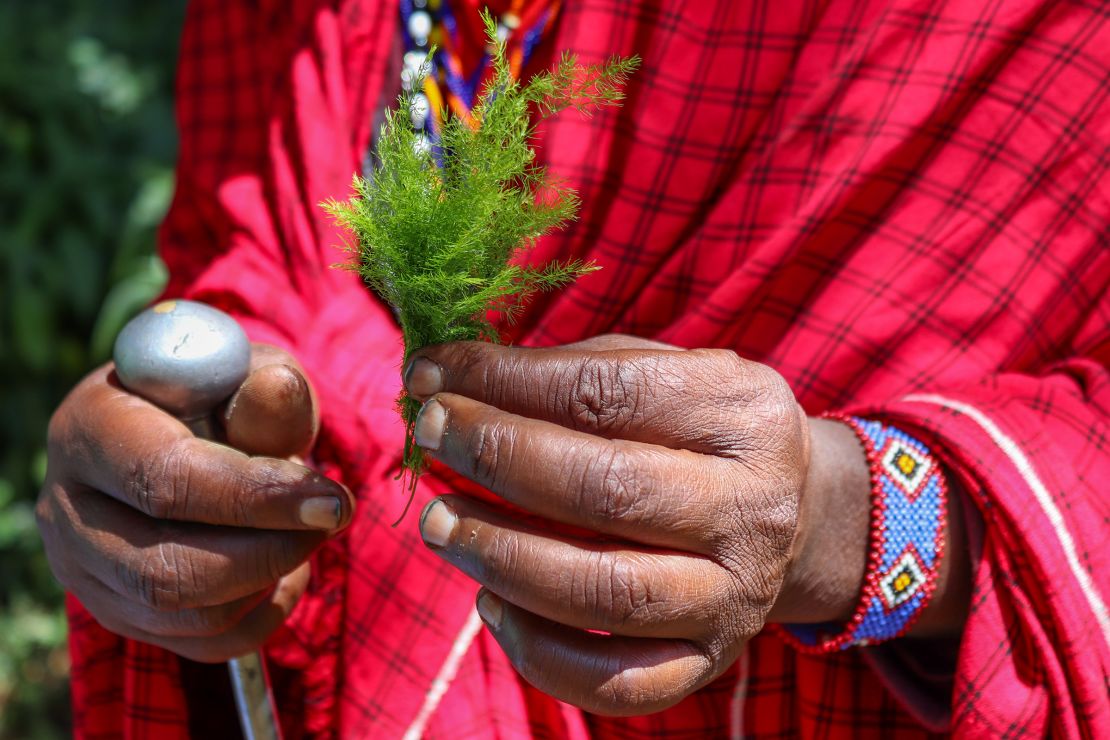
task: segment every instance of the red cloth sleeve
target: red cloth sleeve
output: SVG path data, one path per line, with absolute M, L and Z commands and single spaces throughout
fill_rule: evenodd
M 340 28 L 345 19 L 313 2 L 270 4 L 269 11 L 212 2 L 193 2 L 182 39 L 177 105 L 181 142 L 175 199 L 161 231 L 161 252 L 172 276 L 166 295 L 200 299 L 234 313 L 254 339 L 283 346 L 304 362 L 325 399 L 358 395 L 360 386 L 372 380 L 364 363 L 365 349 L 398 338 L 386 309 L 362 288 L 355 274 L 330 267 L 345 260 L 344 237 L 318 206 L 329 197 L 346 197 L 371 125 L 356 109 L 363 96 L 353 91 L 378 89 L 382 71 L 369 62 L 354 70 L 340 62 L 346 54 L 362 60 L 373 55 L 353 53 L 360 45 L 387 44 L 392 19 L 362 19 L 357 28 Z M 359 363 L 336 347 L 359 346 Z M 395 362 L 393 351 L 377 352 Z
M 957 660 L 951 728 L 957 735 L 1000 736 L 1012 727 L 1049 727 L 1053 736 L 1096 737 L 1110 735 L 1110 704 L 1106 698 L 1106 678 L 1110 673 L 1110 619 L 1107 608 L 1110 550 L 1106 547 L 1110 457 L 1110 300 L 1104 298 L 1075 339 L 1076 357 L 1048 366 L 1040 376 L 1003 372 L 969 386 L 907 396 L 897 401 L 857 411 L 883 417 L 922 436 L 948 464 L 983 517 L 982 541 L 976 561 L 971 609 Z M 1068 712 L 1052 711 L 1053 706 L 1074 708 Z

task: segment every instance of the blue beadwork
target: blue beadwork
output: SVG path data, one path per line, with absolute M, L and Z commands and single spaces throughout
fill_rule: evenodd
M 943 472 L 924 444 L 898 429 L 879 422 L 850 417 L 846 419 L 865 443 L 872 472 L 872 547 L 860 605 L 853 619 L 847 624 L 790 625 L 785 627 L 787 634 L 803 647 L 832 650 L 878 643 L 903 635 L 930 600 L 943 550 L 946 495 Z

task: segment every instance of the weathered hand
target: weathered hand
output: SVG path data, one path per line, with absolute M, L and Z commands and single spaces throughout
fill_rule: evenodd
M 343 487 L 286 458 L 308 450 L 319 426 L 311 391 L 296 361 L 274 347 L 255 345 L 251 373 L 222 413 L 228 442 L 261 458 L 194 436 L 182 423 L 119 385 L 110 364 L 95 370 L 70 393 L 51 420 L 48 444 L 48 471 L 35 511 L 54 575 L 107 628 L 121 635 L 158 645 L 198 661 L 217 662 L 252 651 L 281 624 L 306 588 L 309 572 L 305 560 L 327 537 L 350 521 L 353 499 Z
M 520 674 L 543 691 L 591 711 L 608 714 L 641 714 L 668 707 L 719 675 L 736 659 L 745 642 L 763 627 L 808 532 L 800 507 L 810 461 L 810 425 L 783 378 L 767 367 L 722 350 L 685 350 L 637 339 L 610 336 L 554 349 L 513 349 L 482 343 L 457 343 L 426 348 L 415 355 L 405 376 L 408 390 L 426 402 L 416 425 L 416 441 L 437 459 L 511 503 L 548 520 L 602 536 L 557 534 L 544 522 L 531 524 L 467 497 L 445 496 L 431 502 L 420 517 L 424 542 L 485 587 L 479 595 L 479 610 Z

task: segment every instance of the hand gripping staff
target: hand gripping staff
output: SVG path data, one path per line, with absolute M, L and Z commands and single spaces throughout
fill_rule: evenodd
M 200 303 L 184 300 L 172 300 L 159 303 L 135 317 L 122 330 L 115 342 L 113 357 L 120 382 L 129 390 L 179 418 L 198 436 L 210 439 L 214 438 L 211 411 L 234 392 L 248 376 L 251 350 L 247 337 L 235 320 L 221 311 Z M 261 654 L 257 652 L 228 661 L 228 665 L 243 735 L 246 740 L 280 740 L 281 736 L 271 691 Z

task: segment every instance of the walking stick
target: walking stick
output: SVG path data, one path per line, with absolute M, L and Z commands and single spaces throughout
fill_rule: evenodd
M 173 300 L 157 304 L 132 319 L 117 337 L 113 353 L 118 378 L 128 390 L 147 399 L 180 419 L 199 437 L 213 439 L 211 412 L 237 389 L 249 374 L 250 344 L 242 329 L 233 318 L 214 308 L 193 301 Z M 281 740 L 272 694 L 261 653 L 255 652 L 229 661 L 228 666 L 243 735 L 246 740 Z

